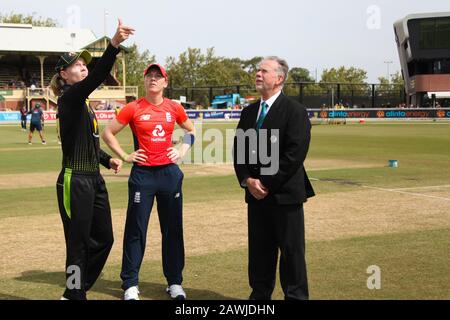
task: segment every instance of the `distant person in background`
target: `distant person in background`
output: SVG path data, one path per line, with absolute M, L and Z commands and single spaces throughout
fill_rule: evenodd
M 20 111 L 21 119 L 21 125 L 22 131 L 26 131 L 26 127 L 27 119 L 28 112 L 25 106 L 23 106 Z
M 36 130 L 38 131 L 43 145 L 47 144 L 46 143 L 45 138 L 43 133 L 43 129 L 44 117 L 43 112 L 39 103 L 37 103 L 32 111 L 28 113 L 31 114 L 30 128 L 28 143 L 30 146 L 32 143 L 32 139 L 34 131 Z

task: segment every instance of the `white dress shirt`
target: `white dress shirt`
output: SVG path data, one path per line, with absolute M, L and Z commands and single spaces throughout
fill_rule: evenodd
M 275 94 L 271 97 L 265 101 L 263 101 L 262 96 L 261 99 L 260 105 L 256 121 L 257 121 L 262 110 L 262 103 L 265 102 L 268 105 L 266 115 L 266 117 L 271 107 L 276 100 L 280 95 L 282 91 L 281 90 Z M 241 184 L 243 187 L 247 187 L 246 181 L 242 181 Z

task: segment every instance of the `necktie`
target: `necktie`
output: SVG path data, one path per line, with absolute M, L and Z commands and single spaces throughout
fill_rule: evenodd
M 256 127 L 256 128 L 258 131 L 261 127 L 267 114 L 268 110 L 268 106 L 266 102 L 262 102 L 261 107 L 261 111 L 259 116 L 257 120 Z

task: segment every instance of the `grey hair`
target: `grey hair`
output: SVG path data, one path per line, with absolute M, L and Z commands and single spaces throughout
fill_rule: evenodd
M 285 83 L 288 77 L 289 67 L 287 61 L 277 56 L 266 56 L 262 61 L 268 60 L 275 61 L 278 63 L 278 67 L 276 71 L 279 74 L 277 75 L 283 76 L 283 84 Z

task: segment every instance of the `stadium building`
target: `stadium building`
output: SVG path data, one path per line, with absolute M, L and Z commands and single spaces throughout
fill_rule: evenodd
M 397 21 L 394 25 L 395 36 L 403 74 L 408 105 L 414 105 L 422 107 L 434 107 L 439 106 L 446 107 L 450 107 L 450 12 L 444 12 L 440 13 L 429 13 L 408 15 L 404 19 Z
M 56 107 L 56 98 L 49 88 L 50 81 L 55 72 L 54 68 L 61 54 L 65 52 L 88 50 L 94 58 L 89 66 L 90 71 L 106 49 L 110 39 L 106 37 L 97 38 L 90 29 L 72 29 L 49 27 L 37 27 L 26 24 L 0 24 L 0 80 L 0 111 L 9 110 L 18 110 L 24 105 L 29 109 L 37 102 L 41 103 L 47 111 Z M 111 73 L 102 85 L 89 97 L 93 109 L 113 109 L 137 98 L 138 94 L 138 88 L 134 86 L 126 86 L 126 69 L 125 56 L 128 50 L 124 47 L 120 47 L 123 49 L 119 55 Z M 122 72 L 123 83 L 119 83 L 116 76 Z

